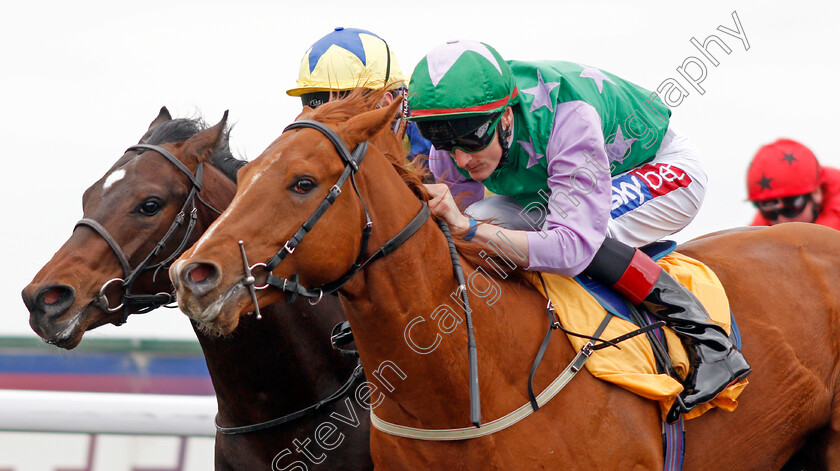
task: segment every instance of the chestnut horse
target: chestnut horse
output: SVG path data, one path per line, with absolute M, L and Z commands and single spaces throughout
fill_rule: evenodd
M 260 321 L 253 316 L 243 318 L 236 333 L 225 336 L 195 327 L 218 399 L 218 423 L 225 427 L 244 426 L 283 417 L 324 400 L 354 378 L 356 359 L 343 357 L 328 345 L 332 326 L 344 319 L 337 300 L 332 296 L 314 308 L 304 300 L 289 304 L 284 302 L 264 307 Z M 83 199 L 84 217 L 100 223 L 124 252 L 130 266 L 135 268 L 167 233 L 193 187 L 192 179 L 201 161 L 222 168 L 232 161 L 224 122 L 206 131 L 198 120 L 174 119 L 164 107 L 139 143 L 158 146 L 176 157 L 190 176 L 152 148 L 129 149 L 104 176 L 86 191 Z M 30 325 L 46 342 L 70 350 L 79 344 L 85 331 L 109 323 L 123 323 L 128 315 L 152 307 L 143 301 L 156 300 L 152 296 L 118 307 L 123 294 L 120 283 L 106 283 L 113 278 L 126 278 L 113 248 L 89 224 L 78 225 L 69 239 L 22 292 L 30 317 Z M 371 470 L 368 415 L 347 409 L 343 396 L 338 401 L 284 424 L 247 434 L 216 434 L 216 469 L 282 469 L 297 461 L 309 464 L 310 469 Z M 217 216 L 212 208 L 224 209 L 235 195 L 235 183 L 211 165 L 203 165 L 203 179 L 194 204 L 196 220 L 190 235 L 187 230 L 190 208 L 181 227 L 176 229 L 157 257 L 149 262 L 150 267 L 174 254 L 183 238 L 181 250 L 193 243 Z M 344 438 L 340 448 L 328 454 L 309 444 L 317 427 L 326 422 L 341 424 L 329 416 L 334 413 L 341 414 L 351 425 L 340 425 Z M 165 295 L 173 290 L 165 268 L 155 277 L 155 270 L 144 270 L 132 287 L 133 295 L 146 296 L 163 293 L 161 303 L 170 299 Z M 109 306 L 107 312 L 98 300 L 101 287 Z M 300 445 L 312 454 L 310 459 L 296 450 Z M 314 467 L 311 460 L 323 463 Z
M 253 308 L 237 240 L 244 239 L 249 261 L 265 262 L 280 252 L 282 261 L 270 264 L 272 278 L 286 280 L 291 290 L 318 294 L 317 286 L 338 287 L 335 281 L 352 272 L 354 260 L 364 260 L 413 221 L 424 205 L 416 196 L 427 197 L 418 178 L 398 164 L 399 146 L 387 130 L 399 103 L 377 111 L 373 99 L 354 95 L 303 113 L 299 118 L 324 123 L 350 150 L 367 141 L 370 145 L 355 176 L 345 181 L 331 208 L 318 211 L 347 167 L 338 147 L 323 131 L 309 127 L 289 128 L 239 174 L 239 189 L 230 207 L 170 269 L 182 310 L 204 324 L 226 326 Z M 801 448 L 819 469 L 840 471 L 840 413 L 835 403 L 838 390 L 838 297 L 840 232 L 812 225 L 788 224 L 767 229 L 710 236 L 682 246 L 681 251 L 711 266 L 725 286 L 743 338 L 744 352 L 754 369 L 749 384 L 732 414 L 716 409 L 686 423 L 685 470 L 778 470 Z M 406 427 L 437 430 L 470 427 L 467 325 L 455 294 L 458 287 L 446 238 L 435 223 L 428 219 L 414 234 L 386 256 L 365 265 L 338 290 L 371 382 L 366 397 L 378 419 Z M 403 438 L 372 428 L 371 451 L 377 470 L 423 469 L 436 470 L 506 469 L 655 470 L 664 467 L 659 406 L 581 371 L 555 398 L 516 424 L 480 438 L 444 441 Z M 547 326 L 544 297 L 521 277 L 496 275 L 478 246 L 458 240 L 459 260 L 466 274 L 476 340 L 483 423 L 493 421 L 528 403 L 527 378 Z M 535 391 L 542 391 L 576 355 L 567 339 L 553 337 L 535 379 Z M 274 286 L 257 293 L 260 305 L 279 301 L 286 295 Z M 316 211 L 323 214 L 302 239 L 293 236 Z M 373 227 L 368 246 L 358 258 L 368 214 Z M 258 287 L 271 277 L 255 267 Z

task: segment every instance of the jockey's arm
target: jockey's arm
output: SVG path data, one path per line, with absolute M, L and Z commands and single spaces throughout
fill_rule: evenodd
M 516 249 L 527 256 L 528 263 L 525 269 L 552 272 L 570 276 L 578 275 L 588 266 L 606 236 L 611 207 L 611 178 L 600 119 L 594 108 L 584 102 L 568 102 L 559 104 L 546 152 L 548 161 L 548 186 L 551 193 L 544 225 L 538 230 L 531 231 L 511 230 L 487 223 L 478 225 L 473 241 L 485 244 L 494 240 L 498 246 L 501 232 Z M 440 214 L 451 225 L 462 230 L 469 229 L 469 221 L 439 187 L 429 205 L 444 204 Z

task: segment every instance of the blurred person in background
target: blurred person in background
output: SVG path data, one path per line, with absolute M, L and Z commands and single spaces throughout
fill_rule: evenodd
M 799 142 L 789 139 L 780 139 L 760 148 L 751 162 L 747 174 L 748 198 L 758 210 L 751 224 L 755 226 L 766 226 L 789 222 L 815 223 L 840 230 L 840 170 L 821 166 L 811 150 Z

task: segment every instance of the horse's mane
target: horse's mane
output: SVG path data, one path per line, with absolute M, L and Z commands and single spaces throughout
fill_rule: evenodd
M 156 145 L 171 143 L 183 142 L 209 127 L 201 118 L 180 118 L 167 121 L 158 126 L 141 142 L 145 144 Z M 236 171 L 247 162 L 233 157 L 229 144 L 231 127 L 227 127 L 210 156 L 209 163 L 232 181 L 236 182 Z
M 428 202 L 432 197 L 424 185 L 423 177 L 427 173 L 419 160 L 408 162 L 405 157 L 405 151 L 402 144 L 389 126 L 384 126 L 371 139 L 369 143 L 383 153 L 406 184 L 421 201 Z M 339 125 L 356 115 L 374 110 L 386 91 L 380 90 L 372 92 L 366 89 L 357 88 L 345 96 L 333 99 L 315 109 L 307 109 L 297 118 L 312 120 Z M 493 276 L 500 267 L 507 274 L 520 274 L 519 268 L 509 269 L 508 264 L 495 254 L 483 258 L 479 254 L 487 251 L 483 245 L 462 239 L 466 232 L 452 229 L 452 234 L 458 253 L 473 265 L 483 267 L 488 275 Z M 495 260 L 496 269 L 487 261 Z
M 200 118 L 178 118 L 166 121 L 153 129 L 147 138 L 142 141 L 143 144 L 159 145 L 167 143 L 182 142 L 188 139 L 199 132 L 207 128 L 207 124 Z

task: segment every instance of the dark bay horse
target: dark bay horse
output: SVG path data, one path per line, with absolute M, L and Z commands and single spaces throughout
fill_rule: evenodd
M 811 469 L 840 470 L 840 411 L 838 399 L 840 232 L 813 225 L 787 224 L 767 229 L 712 236 L 684 245 L 681 250 L 713 267 L 726 288 L 743 337 L 743 350 L 754 370 L 734 412 L 715 409 L 687 423 L 686 470 L 778 470 L 799 450 L 813 462 Z M 398 145 L 385 129 L 397 107 L 375 110 L 372 102 L 356 95 L 303 113 L 300 118 L 325 123 L 350 150 L 366 140 L 371 143 L 354 179 L 344 181 L 339 195 L 298 244 L 289 241 L 327 198 L 347 166 L 323 130 L 304 127 L 287 130 L 239 174 L 239 190 L 228 211 L 170 268 L 182 310 L 195 319 L 223 326 L 253 309 L 236 240 L 244 237 L 249 261 L 264 262 L 283 252 L 282 261 L 273 264 L 272 278 L 296 281 L 290 289 L 302 292 L 341 278 L 358 258 L 368 213 L 373 226 L 362 260 L 406 227 L 423 209 L 416 195 L 426 196 L 418 179 L 397 163 Z M 371 385 L 367 398 L 379 420 L 415 429 L 470 429 L 467 334 L 446 238 L 429 219 L 414 234 L 386 256 L 366 265 L 339 290 Z M 538 411 L 507 428 L 477 439 L 442 441 L 404 438 L 372 428 L 371 451 L 378 470 L 420 469 L 441 470 L 507 469 L 654 470 L 663 468 L 659 406 L 582 372 Z M 520 278 L 495 271 L 477 246 L 461 241 L 457 245 L 466 275 L 476 341 L 483 422 L 486 426 L 528 403 L 526 384 L 530 367 L 547 327 L 544 297 Z M 539 393 L 577 355 L 566 338 L 554 337 L 536 376 L 535 389 Z M 259 291 L 258 303 L 267 305 L 286 296 L 275 287 Z M 258 271 L 258 286 L 271 277 Z M 228 300 L 221 306 L 212 303 L 223 296 Z
M 83 199 L 84 217 L 98 222 L 124 253 L 130 267 L 136 267 L 155 247 L 171 227 L 177 227 L 159 254 L 148 263 L 149 268 L 175 254 L 182 239 L 187 239 L 181 248 L 190 246 L 218 215 L 211 208 L 225 209 L 237 190 L 233 180 L 218 170 L 231 162 L 225 122 L 208 129 L 197 119 L 173 119 L 164 107 L 139 143 L 161 147 L 184 165 L 190 176 L 152 148 L 129 149 L 106 174 L 86 191 Z M 340 356 L 328 343 L 332 326 L 345 318 L 334 296 L 315 307 L 303 300 L 266 306 L 259 321 L 253 316 L 242 318 L 235 333 L 226 336 L 194 326 L 206 360 L 218 400 L 218 423 L 225 427 L 243 426 L 271 420 L 304 409 L 331 395 L 353 377 L 357 360 Z M 127 278 L 114 250 L 89 223 L 77 226 L 72 235 L 23 291 L 24 301 L 30 312 L 30 325 L 46 342 L 70 350 L 79 344 L 85 331 L 110 323 L 123 323 L 129 314 L 148 309 L 143 300 L 118 307 L 125 294 L 119 282 L 107 284 L 110 279 Z M 349 410 L 343 398 L 299 419 L 261 431 L 235 435 L 221 434 L 216 435 L 216 470 L 287 469 L 297 460 L 312 469 L 371 470 L 368 415 Z M 132 293 L 141 296 L 172 292 L 166 266 L 158 272 L 146 269 L 132 286 Z M 191 206 L 187 208 L 185 220 L 180 227 L 171 226 L 190 193 L 200 160 L 212 165 L 203 165 L 203 178 L 195 202 L 195 225 L 189 235 L 187 229 Z M 333 451 L 325 451 L 312 442 L 316 429 L 327 421 L 341 426 L 328 443 L 343 442 Z M 329 417 L 333 412 L 347 418 L 345 425 Z M 105 295 L 107 306 L 100 304 L 100 291 Z

